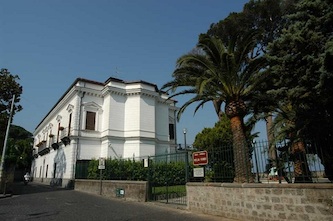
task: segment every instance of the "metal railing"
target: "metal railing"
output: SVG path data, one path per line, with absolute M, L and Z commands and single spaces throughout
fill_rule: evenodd
M 208 155 L 208 161 L 207 165 L 199 166 L 193 166 L 192 155 L 196 150 L 181 151 L 177 153 L 146 157 L 134 157 L 130 159 L 110 159 L 106 161 L 106 169 L 102 172 L 103 179 L 114 180 L 142 180 L 149 181 L 152 187 L 158 187 L 160 192 L 162 186 L 167 187 L 163 189 L 169 191 L 171 186 L 180 186 L 185 185 L 187 181 L 202 182 L 234 182 L 235 172 L 233 146 L 231 145 L 222 145 L 207 149 Z M 329 144 L 328 146 L 324 143 L 305 142 L 303 146 L 303 152 L 297 151 L 300 147 L 294 147 L 288 142 L 279 143 L 270 147 L 267 141 L 255 141 L 257 142 L 247 143 L 249 151 L 249 159 L 251 163 L 251 179 L 246 179 L 258 183 L 278 183 L 311 182 L 315 183 L 324 182 L 331 182 L 333 175 L 329 167 L 332 164 L 333 154 L 326 152 L 331 150 Z M 99 179 L 98 160 L 93 161 L 78 161 L 76 167 L 76 178 L 85 179 Z M 194 177 L 193 170 L 196 167 L 202 167 L 204 170 L 204 177 Z
M 323 150 L 329 150 L 328 146 L 319 145 L 313 142 L 305 142 L 301 145 L 304 151 L 301 151 L 299 146 L 295 147 L 291 144 L 287 142 L 279 143 L 270 147 L 267 141 L 257 141 L 252 143 L 248 149 L 250 149 L 249 157 L 251 164 L 251 172 L 252 179 L 247 179 L 259 183 L 266 183 L 279 182 L 277 183 L 311 182 L 315 183 L 320 182 L 330 182 L 329 178 L 333 176 L 332 171 L 325 169 L 325 165 L 329 167 L 330 165 L 329 160 L 333 158 L 333 155 L 327 155 L 323 154 Z M 232 145 L 218 146 L 220 147 L 211 148 L 208 152 L 209 161 L 205 167 L 205 177 L 201 179 L 201 181 L 212 182 L 233 182 L 235 175 L 233 149 Z

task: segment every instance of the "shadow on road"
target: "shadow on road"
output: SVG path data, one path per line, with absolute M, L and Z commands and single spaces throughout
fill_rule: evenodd
M 16 195 L 20 195 L 29 194 L 46 192 L 61 191 L 68 191 L 71 189 L 68 189 L 60 187 L 53 187 L 49 185 L 31 182 L 26 185 L 25 186 L 23 182 L 13 182 L 15 183 L 8 184 L 6 188 L 6 193 L 9 194 Z

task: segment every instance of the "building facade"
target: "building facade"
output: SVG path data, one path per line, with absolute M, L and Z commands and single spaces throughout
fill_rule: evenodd
M 105 158 L 134 158 L 175 152 L 177 147 L 176 143 L 176 122 L 175 117 L 177 109 L 173 100 L 168 100 L 167 94 L 158 90 L 156 85 L 143 81 L 127 82 L 114 78 L 110 78 L 104 83 L 78 78 L 74 82 L 35 129 L 34 134 L 34 147 L 33 151 L 34 159 L 32 164 L 31 173 L 33 179 L 39 182 L 51 183 L 64 186 L 70 186 L 75 178 L 75 168 L 78 161 Z

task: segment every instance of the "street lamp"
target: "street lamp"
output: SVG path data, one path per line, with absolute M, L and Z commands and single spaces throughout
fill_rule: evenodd
M 184 141 L 185 151 L 187 149 L 186 138 L 187 129 L 185 127 L 183 130 L 184 137 Z
M 189 167 L 188 154 L 187 150 L 186 137 L 187 130 L 185 127 L 183 130 L 184 138 L 185 152 L 186 150 L 185 155 L 185 181 L 188 182 L 189 172 Z
M 12 100 L 11 106 L 10 113 L 8 120 L 5 136 L 4 141 L 2 153 L 0 164 L 0 184 L 3 181 L 4 163 L 6 153 L 7 141 L 9 133 L 9 131 L 13 114 L 13 111 L 15 99 L 15 95 L 14 93 Z

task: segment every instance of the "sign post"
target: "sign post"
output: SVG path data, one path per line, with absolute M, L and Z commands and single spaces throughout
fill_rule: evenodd
M 193 160 L 193 165 L 196 166 L 203 165 L 207 165 L 208 163 L 208 155 L 207 151 L 199 151 L 197 152 L 193 152 L 192 156 Z
M 193 165 L 196 166 L 207 165 L 208 163 L 208 155 L 207 151 L 200 151 L 196 152 L 193 152 L 192 155 L 193 161 Z M 204 177 L 204 168 L 202 167 L 198 168 L 193 168 L 193 176 L 196 177 Z
M 105 158 L 100 157 L 99 160 L 99 164 L 98 168 L 100 171 L 100 195 L 102 195 L 102 170 L 106 169 L 105 168 Z

